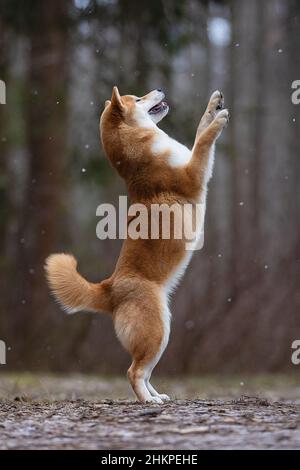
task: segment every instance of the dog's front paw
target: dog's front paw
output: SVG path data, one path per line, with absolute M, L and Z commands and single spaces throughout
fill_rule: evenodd
M 230 115 L 228 110 L 226 109 L 222 109 L 217 115 L 215 119 L 215 121 L 219 123 L 222 126 L 220 127 L 225 127 L 229 121 Z
M 212 114 L 216 114 L 217 111 L 223 109 L 224 105 L 224 97 L 223 93 L 218 90 L 216 90 L 211 96 L 210 98 L 208 108 L 209 106 L 209 110 Z

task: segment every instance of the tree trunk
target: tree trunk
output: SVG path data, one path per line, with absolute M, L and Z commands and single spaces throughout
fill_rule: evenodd
M 27 186 L 19 235 L 19 255 L 20 295 L 18 299 L 18 326 L 22 326 L 24 346 L 38 338 L 47 314 L 49 298 L 43 270 L 44 260 L 55 248 L 59 232 L 59 216 L 61 204 L 62 165 L 66 149 L 66 74 L 68 33 L 67 29 L 68 1 L 54 0 L 50 2 L 36 2 L 33 20 L 30 30 L 29 81 L 30 87 L 28 91 L 27 126 L 29 168 Z

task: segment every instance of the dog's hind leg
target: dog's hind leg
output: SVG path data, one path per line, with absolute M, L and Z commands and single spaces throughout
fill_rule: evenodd
M 153 369 L 158 362 L 167 344 L 169 335 L 169 312 L 166 308 L 159 289 L 149 283 L 140 282 L 137 286 L 123 302 L 119 305 L 114 314 L 115 329 L 118 337 L 125 348 L 131 355 L 133 361 L 128 371 L 128 378 L 135 393 L 138 399 L 143 402 L 148 402 L 161 403 L 165 399 L 169 398 L 164 395 L 160 396 L 156 391 L 149 383 L 150 376 Z
M 163 401 L 169 401 L 170 399 L 170 397 L 166 394 L 161 394 L 157 392 L 155 388 L 151 385 L 149 381 L 150 380 L 150 376 L 147 380 L 146 378 L 146 385 L 149 392 L 151 393 L 152 397 L 157 397 Z
M 159 361 L 168 343 L 169 336 L 170 330 L 170 319 L 171 315 L 166 300 L 164 306 L 162 313 L 162 317 L 164 328 L 164 334 L 162 343 L 159 351 L 157 355 L 154 359 L 150 365 L 149 363 L 147 370 L 146 385 L 148 389 L 152 396 L 157 397 L 164 401 L 170 400 L 169 396 L 165 394 L 161 394 L 151 385 L 150 380 L 152 372 L 155 367 Z
M 134 360 L 131 365 L 131 366 L 128 370 L 128 378 L 130 382 L 134 392 L 136 395 L 139 401 L 144 402 L 148 402 L 161 403 L 164 401 L 157 395 L 153 396 L 150 392 L 148 388 L 146 383 L 147 369 L 147 362 L 146 364 L 142 361 L 136 361 Z

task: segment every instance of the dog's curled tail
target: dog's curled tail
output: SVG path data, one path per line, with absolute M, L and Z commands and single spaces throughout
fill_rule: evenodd
M 100 283 L 90 283 L 79 274 L 77 270 L 77 261 L 72 255 L 66 254 L 52 254 L 46 259 L 45 266 L 46 276 L 51 290 L 55 298 L 67 313 L 75 313 L 82 310 L 95 311 L 99 311 L 111 313 L 110 289 L 110 285 L 109 281 L 104 281 Z

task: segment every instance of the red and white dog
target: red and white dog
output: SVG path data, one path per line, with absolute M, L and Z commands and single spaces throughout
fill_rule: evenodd
M 52 254 L 46 261 L 46 273 L 51 290 L 57 299 L 69 313 L 85 310 L 112 314 L 116 333 L 122 344 L 132 357 L 132 363 L 128 371 L 128 378 L 139 401 L 160 403 L 170 398 L 166 395 L 158 393 L 150 383 L 151 374 L 168 343 L 170 327 L 169 295 L 181 277 L 191 257 L 192 251 L 186 251 L 185 239 L 133 239 L 128 237 L 124 242 L 115 270 L 111 277 L 99 283 L 90 283 L 81 276 L 76 269 L 77 263 L 73 256 L 64 254 Z M 167 135 L 157 125 L 167 114 L 169 109 L 161 89 L 157 89 L 142 97 L 130 95 L 120 96 L 118 89 L 114 86 L 111 101 L 106 101 L 100 121 L 101 138 L 106 154 L 112 165 L 126 182 L 131 201 L 141 203 L 149 207 L 153 204 L 178 205 L 205 203 L 208 182 L 212 174 L 215 142 L 229 119 L 229 113 L 223 106 L 223 95 L 218 91 L 213 93 L 198 127 L 193 148 L 190 150 Z

